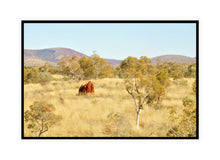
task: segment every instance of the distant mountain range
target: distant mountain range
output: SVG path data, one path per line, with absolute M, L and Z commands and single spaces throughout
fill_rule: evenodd
M 79 58 L 83 57 L 87 57 L 88 58 L 89 56 L 74 50 L 66 48 L 47 48 L 49 49 L 32 50 L 28 49 L 24 49 L 24 65 L 27 66 L 40 65 L 44 65 L 46 61 L 54 65 L 58 65 L 57 64 L 63 56 L 65 56 L 69 55 L 70 57 L 75 56 L 79 57 Z M 163 55 L 165 56 L 160 56 L 152 58 L 152 62 L 156 64 L 159 57 L 162 61 L 162 62 L 169 61 L 173 61 L 178 63 L 183 62 L 191 62 L 196 61 L 196 58 L 186 57 L 188 56 L 174 55 Z M 114 67 L 116 67 L 120 64 L 122 60 L 109 59 L 105 58 L 104 58 L 108 63 Z

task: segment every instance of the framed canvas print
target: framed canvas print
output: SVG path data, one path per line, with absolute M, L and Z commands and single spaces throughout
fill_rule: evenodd
M 195 20 L 175 21 L 165 20 L 161 21 L 133 20 L 79 20 L 75 21 L 59 20 L 25 20 L 21 22 L 22 28 L 21 32 L 22 90 L 21 120 L 22 130 L 22 139 L 199 139 L 199 106 L 198 101 L 199 71 L 199 21 Z

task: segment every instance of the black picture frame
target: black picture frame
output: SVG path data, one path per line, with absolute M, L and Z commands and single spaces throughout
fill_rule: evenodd
M 190 139 L 194 140 L 198 140 L 199 138 L 199 20 L 22 20 L 21 23 L 21 139 L 39 139 L 37 140 L 46 139 L 62 139 L 76 139 L 74 140 L 81 139 L 99 139 L 120 140 L 127 140 L 131 139 L 135 140 L 154 139 L 173 140 L 171 139 L 184 140 L 190 140 Z M 196 96 L 196 131 L 197 129 L 196 137 L 25 137 L 24 134 L 24 78 L 23 80 L 24 74 L 24 24 L 26 24 L 27 23 L 192 23 L 196 24 L 196 83 L 197 87 Z

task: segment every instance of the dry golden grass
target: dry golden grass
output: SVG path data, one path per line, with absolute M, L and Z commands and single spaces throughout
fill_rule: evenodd
M 192 84 L 195 79 L 186 79 L 187 83 L 183 85 L 177 84 L 172 81 L 170 86 L 168 87 L 166 99 L 162 103 L 163 107 L 158 110 L 145 105 L 140 116 L 140 125 L 139 129 L 136 129 L 136 114 L 133 100 L 126 91 L 123 84 L 123 79 L 113 78 L 107 78 L 105 79 L 91 80 L 95 87 L 95 95 L 91 96 L 77 96 L 80 85 L 88 82 L 88 80 L 79 82 L 71 81 L 53 81 L 46 84 L 28 84 L 24 86 L 24 111 L 28 110 L 30 105 L 32 105 L 34 101 L 45 101 L 54 105 L 56 109 L 55 113 L 62 116 L 62 121 L 54 127 L 49 129 L 49 131 L 42 134 L 42 137 L 100 137 L 115 136 L 113 135 L 107 135 L 104 133 L 106 125 L 109 120 L 107 117 L 111 112 L 118 112 L 125 117 L 124 121 L 127 121 L 131 126 L 131 130 L 128 134 L 124 133 L 122 136 L 154 137 L 152 136 L 160 137 L 165 137 L 169 127 L 173 125 L 173 122 L 169 119 L 170 106 L 174 107 L 179 115 L 183 110 L 182 100 L 184 97 L 192 95 Z M 31 133 L 27 126 L 26 121 L 24 124 L 24 137 L 36 136 L 36 133 Z M 57 79 L 63 79 L 59 76 L 56 76 Z

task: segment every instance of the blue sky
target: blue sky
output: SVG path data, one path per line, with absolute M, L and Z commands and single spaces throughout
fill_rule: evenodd
M 196 23 L 106 23 L 36 23 L 24 23 L 24 49 L 41 49 L 59 47 L 69 48 L 85 54 L 89 56 L 92 55 L 95 49 L 97 54 L 104 58 L 123 59 L 129 56 L 139 57 L 142 56 L 146 56 L 151 58 L 157 56 L 169 54 L 182 55 L 193 57 L 196 57 Z

